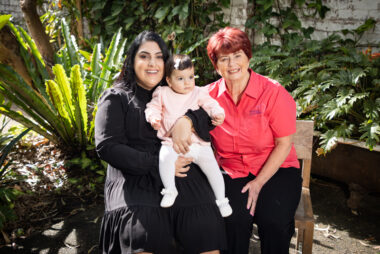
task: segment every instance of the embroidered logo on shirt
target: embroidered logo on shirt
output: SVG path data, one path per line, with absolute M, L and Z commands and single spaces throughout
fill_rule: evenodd
M 249 113 L 249 115 L 253 115 L 262 114 L 262 111 L 260 110 L 250 110 Z
M 249 110 L 249 115 L 256 115 L 263 114 L 265 111 L 266 106 L 262 104 L 261 105 L 257 105 L 254 109 Z

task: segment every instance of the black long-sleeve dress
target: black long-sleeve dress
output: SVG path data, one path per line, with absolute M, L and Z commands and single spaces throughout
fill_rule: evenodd
M 215 203 L 215 198 L 206 178 L 196 165 L 192 163 L 187 178 L 176 178 L 176 184 L 179 194 L 172 208 L 160 208 L 160 202 L 162 197 L 160 192 L 163 187 L 158 172 L 158 154 L 161 144 L 150 124 L 145 121 L 144 111 L 147 103 L 151 100 L 153 91 L 149 91 L 137 86 L 134 92 L 124 88 L 113 88 L 107 89 L 99 100 L 95 124 L 95 135 L 96 147 L 99 157 L 108 163 L 107 175 L 104 192 L 105 200 L 105 212 L 102 223 L 100 235 L 100 247 L 104 253 L 136 253 L 144 251 L 158 253 L 175 253 L 174 249 L 182 249 L 184 253 L 194 253 L 225 248 L 225 236 L 223 220 Z

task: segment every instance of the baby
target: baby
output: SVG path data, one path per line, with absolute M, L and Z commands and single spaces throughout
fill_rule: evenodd
M 194 67 L 190 57 L 186 55 L 173 55 L 167 62 L 165 66 L 166 80 L 169 86 L 163 86 L 157 87 L 153 94 L 152 100 L 148 103 L 145 112 L 147 120 L 158 133 L 157 135 L 162 141 L 159 158 L 159 171 L 164 187 L 161 193 L 163 196 L 161 203 L 161 207 L 168 207 L 172 206 L 178 194 L 175 184 L 175 165 L 178 155 L 174 150 L 172 141 L 168 134 L 175 122 L 186 113 L 189 109 L 196 110 L 202 107 L 212 119 L 212 123 L 216 126 L 223 124 L 225 116 L 223 108 L 219 106 L 218 102 L 209 96 L 207 88 L 195 87 Z M 227 217 L 232 213 L 232 209 L 227 198 L 225 196 L 225 189 L 223 177 L 215 158 L 210 142 L 205 142 L 193 133 L 192 136 L 192 144 L 189 152 L 184 156 L 193 158 L 195 163 L 199 166 L 206 176 L 212 188 L 216 198 L 216 202 L 223 217 Z

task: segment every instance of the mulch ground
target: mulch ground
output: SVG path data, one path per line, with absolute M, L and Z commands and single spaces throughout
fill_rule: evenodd
M 65 165 L 67 158 L 64 152 L 46 139 L 41 136 L 34 134 L 28 134 L 23 140 L 18 143 L 8 157 L 12 161 L 11 170 L 7 184 L 22 193 L 14 203 L 14 211 L 16 215 L 16 219 L 7 223 L 2 231 L 2 237 L 0 237 L 0 251 L 3 246 L 10 246 L 17 247 L 17 240 L 27 238 L 37 232 L 40 232 L 57 222 L 61 221 L 82 211 L 87 207 L 102 200 L 102 185 L 96 186 L 95 189 L 85 185 L 79 187 L 70 181 L 69 175 L 75 175 L 84 179 L 86 178 L 86 172 L 74 173 L 69 174 L 67 165 Z M 76 170 L 80 171 L 80 169 L 71 168 L 70 170 Z

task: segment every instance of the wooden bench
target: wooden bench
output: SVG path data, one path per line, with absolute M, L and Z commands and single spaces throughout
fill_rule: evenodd
M 307 254 L 312 253 L 313 236 L 314 228 L 314 219 L 309 187 L 311 166 L 312 152 L 313 136 L 314 122 L 307 120 L 297 120 L 297 129 L 296 134 L 293 136 L 293 140 L 298 158 L 301 162 L 303 182 L 302 185 L 302 192 L 300 201 L 295 216 L 295 226 L 298 230 L 297 235 L 297 242 L 296 249 L 297 253 Z

